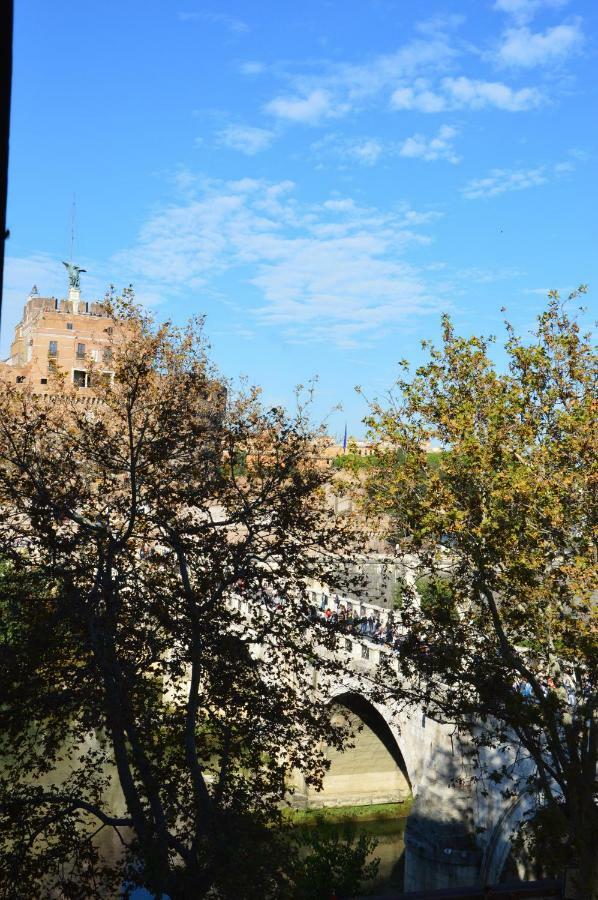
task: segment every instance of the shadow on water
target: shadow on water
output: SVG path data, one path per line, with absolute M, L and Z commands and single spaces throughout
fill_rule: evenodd
M 357 838 L 364 835 L 377 841 L 376 846 L 368 856 L 367 861 L 379 860 L 377 876 L 362 885 L 361 895 L 365 896 L 370 895 L 383 896 L 387 893 L 393 896 L 403 891 L 404 876 L 405 850 L 404 836 L 407 822 L 407 811 L 404 815 L 391 818 L 369 820 L 360 818 L 356 820 L 349 818 L 332 821 L 317 820 L 312 823 L 297 826 L 298 830 L 308 829 L 324 838 L 336 836 L 343 838 L 350 836 Z
M 407 821 L 407 817 L 393 821 L 365 823 L 359 826 L 359 831 L 364 832 L 369 836 L 376 838 L 378 844 L 371 854 L 371 859 L 379 859 L 378 875 L 374 880 L 363 885 L 362 895 L 372 894 L 383 895 L 388 892 L 395 895 L 403 890 L 404 881 L 405 849 L 404 835 Z

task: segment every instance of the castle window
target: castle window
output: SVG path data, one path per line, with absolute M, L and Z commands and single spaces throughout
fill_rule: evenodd
M 76 354 L 77 358 L 84 358 L 85 356 L 85 344 L 83 343 L 78 343 L 77 346 Z
M 80 370 L 73 370 L 73 383 L 75 387 L 79 388 L 83 388 L 87 386 L 87 372 Z
M 66 325 L 67 330 L 73 330 L 73 323 L 68 322 Z
M 105 348 L 103 352 L 103 361 L 106 363 L 111 362 L 113 357 L 112 349 L 108 348 Z
M 49 357 L 57 357 L 58 351 L 57 341 L 51 340 L 49 342 L 49 346 L 48 353 Z
M 24 383 L 25 381 L 25 376 L 21 375 L 16 377 L 16 383 Z
M 40 384 L 45 385 L 47 385 L 48 381 L 47 378 L 41 378 L 40 380 Z

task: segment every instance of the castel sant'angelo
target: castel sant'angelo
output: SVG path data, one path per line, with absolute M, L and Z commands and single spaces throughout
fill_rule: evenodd
M 80 275 L 83 269 L 66 262 L 69 278 L 67 298 L 43 297 L 34 286 L 24 305 L 22 319 L 16 326 L 9 357 L 0 364 L 0 377 L 13 383 L 27 385 L 37 393 L 52 392 L 52 372 L 60 371 L 68 384 L 85 393 L 92 387 L 92 371 L 104 378 L 111 378 L 112 347 L 115 339 L 114 322 L 103 303 L 99 301 L 89 302 L 81 298 Z

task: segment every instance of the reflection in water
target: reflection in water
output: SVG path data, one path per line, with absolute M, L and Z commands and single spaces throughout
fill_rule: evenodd
M 387 892 L 393 896 L 403 891 L 404 867 L 404 836 L 407 820 L 407 815 L 400 818 L 368 821 L 361 819 L 352 823 L 357 835 L 363 834 L 376 839 L 377 845 L 368 857 L 367 863 L 377 858 L 380 862 L 376 879 L 365 884 L 360 893 L 365 896 L 369 894 L 383 895 Z M 348 820 L 337 822 L 319 822 L 301 827 L 314 829 L 325 837 L 337 833 L 345 836 Z
M 366 823 L 363 830 L 378 840 L 378 844 L 370 857 L 380 859 L 377 879 L 373 882 L 366 885 L 365 894 L 369 892 L 378 894 L 388 892 L 394 894 L 403 890 L 404 864 L 404 835 L 407 819 L 403 818 L 391 821 Z

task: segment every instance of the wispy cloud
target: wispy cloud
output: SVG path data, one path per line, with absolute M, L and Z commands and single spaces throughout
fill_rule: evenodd
M 356 162 L 365 166 L 372 166 L 378 163 L 382 157 L 389 153 L 389 144 L 373 137 L 348 137 L 332 131 L 320 139 L 311 144 L 311 150 L 318 163 L 329 157 L 344 165 L 348 162 Z
M 446 160 L 452 163 L 458 163 L 460 159 L 455 151 L 453 142 L 459 132 L 453 126 L 442 125 L 435 134 L 429 136 L 419 133 L 408 136 L 399 141 L 382 141 L 373 137 L 348 138 L 341 134 L 334 132 L 326 134 L 323 138 L 310 145 L 315 158 L 320 165 L 327 158 L 331 158 L 343 166 L 349 163 L 356 162 L 365 166 L 373 166 L 381 161 L 400 156 L 421 159 L 425 161 Z
M 352 347 L 413 316 L 438 310 L 438 300 L 430 294 L 423 273 L 405 260 L 406 249 L 429 243 L 431 237 L 421 229 L 433 217 L 404 206 L 388 211 L 361 206 L 351 197 L 333 197 L 321 204 L 301 204 L 291 182 L 272 183 L 244 178 L 237 182 L 213 183 L 182 204 L 169 207 L 148 221 L 136 245 L 115 260 L 143 281 L 181 291 L 213 285 L 222 274 L 235 272 L 251 298 L 248 312 L 256 322 L 280 326 L 288 340 L 325 340 Z
M 371 138 L 363 141 L 356 141 L 352 143 L 349 148 L 350 155 L 358 161 L 365 165 L 374 165 L 379 159 L 383 151 L 383 145 L 376 139 Z
M 495 0 L 494 7 L 497 11 L 503 12 L 513 17 L 517 22 L 522 24 L 528 22 L 535 17 L 535 15 L 543 9 L 559 9 L 567 4 L 570 0 Z
M 487 107 L 493 107 L 511 112 L 518 112 L 537 107 L 542 103 L 543 99 L 541 92 L 536 87 L 515 89 L 501 82 L 493 82 L 471 79 L 461 75 L 461 77 L 444 79 L 443 86 L 454 105 L 460 108 L 481 109 Z
M 275 137 L 275 131 L 253 126 L 230 124 L 217 133 L 217 140 L 223 145 L 231 149 L 236 150 L 250 156 L 254 155 L 270 146 Z
M 402 85 L 394 90 L 391 96 L 391 107 L 397 110 L 415 110 L 426 113 L 435 113 L 445 111 L 448 105 L 447 96 L 430 89 L 427 82 L 419 79 L 414 85 Z
M 291 121 L 313 124 L 326 118 L 342 116 L 382 99 L 386 104 L 386 97 L 399 80 L 444 71 L 457 54 L 446 36 L 434 33 L 405 43 L 393 53 L 376 56 L 364 63 L 322 63 L 320 72 L 295 72 L 289 75 L 288 79 L 293 88 L 293 93 L 274 98 L 266 107 L 269 113 Z
M 465 44 L 454 44 L 450 31 L 445 33 L 428 23 L 421 36 L 404 44 L 393 53 L 380 55 L 364 63 L 321 62 L 317 68 L 313 63 L 308 71 L 293 71 L 285 75 L 292 89 L 275 97 L 264 107 L 269 114 L 286 121 L 314 125 L 367 109 L 376 105 L 396 110 L 414 110 L 427 113 L 436 113 L 458 109 L 477 110 L 489 107 L 509 112 L 518 112 L 539 106 L 545 98 L 539 88 L 533 85 L 513 87 L 501 81 L 492 81 L 459 74 L 457 68 L 469 52 Z M 542 36 L 556 56 L 559 40 L 564 46 L 568 34 L 558 28 Z
M 575 168 L 569 160 L 555 164 L 538 166 L 533 168 L 509 169 L 492 169 L 486 177 L 469 181 L 462 190 L 462 195 L 469 200 L 490 198 L 508 192 L 519 191 L 543 185 L 552 178 L 561 176 L 570 173 Z
M 539 106 L 543 99 L 540 91 L 535 88 L 527 88 L 513 89 L 501 82 L 493 82 L 471 79 L 464 76 L 444 78 L 436 91 L 430 90 L 426 82 L 417 82 L 412 86 L 400 86 L 392 93 L 391 104 L 395 110 L 415 110 L 426 113 L 438 113 L 446 110 L 463 109 L 475 110 L 491 107 L 511 112 L 520 112 Z
M 197 10 L 195 11 L 179 11 L 178 16 L 179 20 L 183 22 L 203 22 L 218 25 L 223 27 L 230 32 L 239 35 L 250 31 L 249 25 L 245 21 L 225 13 L 206 10 Z
M 338 115 L 341 111 L 338 106 L 333 105 L 331 93 L 325 90 L 318 89 L 312 91 L 305 96 L 280 96 L 269 102 L 266 106 L 266 112 L 276 117 L 298 123 L 317 124 L 323 119 Z
M 404 157 L 418 158 L 428 161 L 443 159 L 455 164 L 461 160 L 454 150 L 453 141 L 457 134 L 457 130 L 453 127 L 444 124 L 432 138 L 428 138 L 420 134 L 416 134 L 406 139 L 402 144 L 400 150 L 400 155 Z
M 497 53 L 499 63 L 505 66 L 529 68 L 540 65 L 551 65 L 566 58 L 582 44 L 584 38 L 579 20 L 569 24 L 561 24 L 547 29 L 543 32 L 533 32 L 526 26 L 506 30 Z
M 532 169 L 509 170 L 505 169 L 493 169 L 486 177 L 470 181 L 463 189 L 463 196 L 467 199 L 474 199 L 489 198 L 507 192 L 523 190 L 543 184 L 548 180 L 543 166 Z
M 261 74 L 265 71 L 266 67 L 262 62 L 251 60 L 250 61 L 246 61 L 240 64 L 239 68 L 239 72 L 244 75 L 251 76 Z

